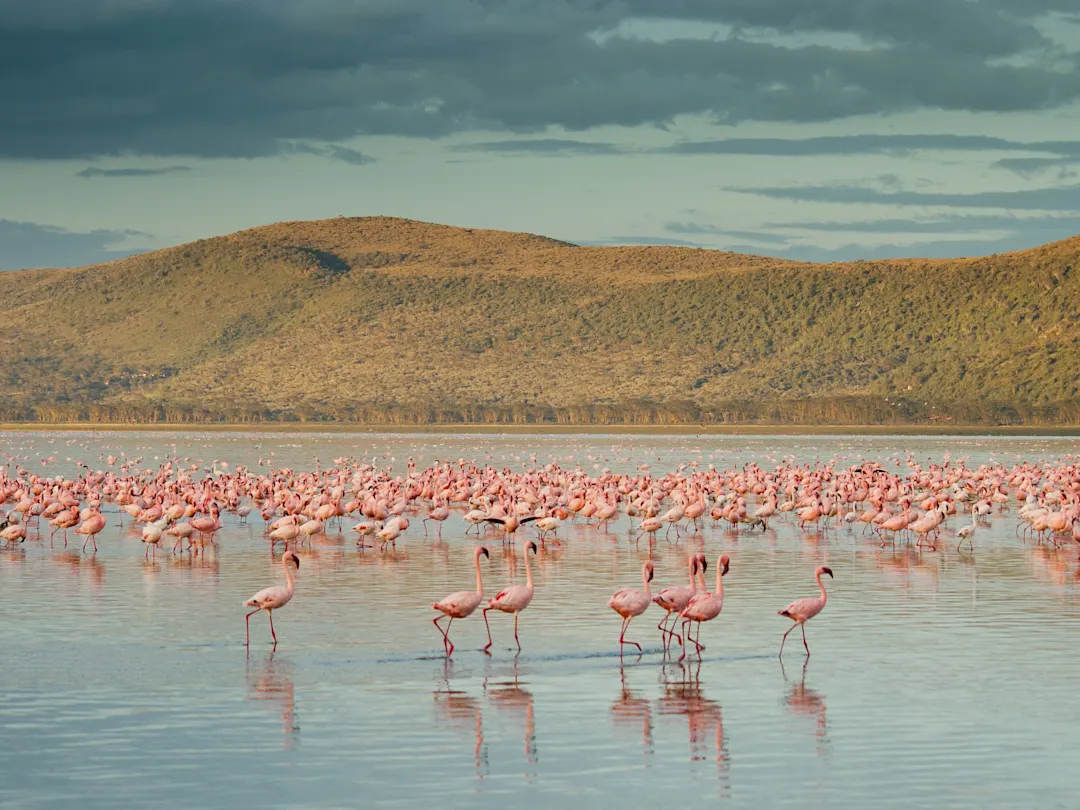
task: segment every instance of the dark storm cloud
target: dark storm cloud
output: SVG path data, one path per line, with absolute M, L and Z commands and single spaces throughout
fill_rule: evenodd
M 76 176 L 84 178 L 101 177 L 134 177 L 157 176 L 174 173 L 187 172 L 191 170 L 188 166 L 178 165 L 160 168 L 126 168 L 104 169 L 93 167 L 88 167 L 76 173 Z
M 670 2 L 562 0 L 489 4 L 466 0 L 308 0 L 302 3 L 283 0 L 0 0 L 0 79 L 4 87 L 4 125 L 0 130 L 0 158 L 79 158 L 123 154 L 253 157 L 280 153 L 289 142 L 335 143 L 358 135 L 388 134 L 433 137 L 471 130 L 537 133 L 552 125 L 580 131 L 603 125 L 662 124 L 681 114 L 705 114 L 727 124 L 746 120 L 808 122 L 925 108 L 1001 112 L 1058 108 L 1080 98 L 1076 57 L 1043 38 L 1032 24 L 1035 13 L 1065 5 L 1042 0 L 1029 6 L 1016 0 L 674 0 Z M 733 25 L 734 34 L 714 39 L 652 39 L 626 34 L 624 22 L 660 16 Z M 854 35 L 860 47 L 808 44 L 816 34 Z M 796 34 L 795 45 L 769 39 L 769 34 Z
M 880 190 L 860 185 L 837 184 L 833 185 L 790 187 L 730 188 L 726 190 L 778 199 L 823 203 L 856 204 L 876 204 L 902 206 L 946 206 L 966 208 L 998 208 L 1020 210 L 1047 210 L 1080 211 L 1080 185 L 1012 191 L 997 191 L 966 193 L 952 193 Z
M 131 236 L 146 236 L 138 232 L 123 230 L 98 230 L 82 233 L 37 223 L 0 220 L 0 270 L 47 267 L 70 267 L 113 260 L 132 254 L 131 250 L 116 250 L 112 246 Z

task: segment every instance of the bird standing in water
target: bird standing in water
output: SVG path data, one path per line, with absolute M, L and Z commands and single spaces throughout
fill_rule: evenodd
M 474 612 L 482 600 L 482 580 L 479 559 L 481 555 L 490 558 L 489 550 L 482 546 L 477 546 L 474 552 L 474 562 L 476 570 L 476 591 L 461 591 L 453 593 L 438 602 L 432 604 L 432 608 L 440 611 L 450 619 L 445 630 L 438 624 L 442 616 L 434 618 L 433 622 L 443 635 L 446 654 L 451 655 L 455 647 L 448 637 L 450 626 L 455 618 L 466 618 Z
M 815 578 L 820 590 L 820 597 L 810 597 L 797 600 L 791 603 L 777 614 L 790 618 L 795 622 L 783 636 L 779 655 L 782 657 L 784 643 L 788 634 L 797 626 L 801 628 L 804 646 L 808 658 L 810 653 L 806 640 L 805 631 L 805 622 L 817 615 L 825 607 L 827 600 L 827 593 L 821 579 L 823 574 L 827 574 L 833 579 L 833 572 L 829 567 L 821 566 L 815 570 Z
M 276 647 L 277 641 L 272 619 L 272 610 L 280 608 L 287 604 L 295 594 L 295 574 L 290 566 L 294 566 L 298 570 L 300 563 L 299 557 L 293 551 L 286 551 L 281 558 L 287 584 L 269 587 L 258 592 L 242 604 L 257 608 L 246 615 L 246 644 L 250 645 L 250 616 L 262 610 L 266 610 L 268 614 L 270 630 Z

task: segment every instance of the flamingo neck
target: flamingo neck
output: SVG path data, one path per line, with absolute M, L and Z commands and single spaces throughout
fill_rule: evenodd
M 474 555 L 474 560 L 476 571 L 476 591 L 478 595 L 482 597 L 482 582 L 480 565 L 479 561 L 480 553 L 478 549 Z
M 717 565 L 715 594 L 722 597 L 723 591 L 722 579 L 723 577 L 723 564 L 718 561 Z
M 643 566 L 642 573 L 642 577 L 644 594 L 651 599 L 650 582 L 646 570 Z
M 283 559 L 283 566 L 286 579 L 286 584 L 287 590 L 292 594 L 295 590 L 295 583 L 292 571 L 285 559 Z
M 526 544 L 524 551 L 527 582 L 527 587 L 531 589 L 534 587 L 533 577 L 530 563 L 528 546 Z
M 827 601 L 827 592 L 821 578 L 821 574 L 819 571 L 815 576 L 818 585 L 821 593 L 821 598 L 823 603 Z
M 689 575 L 690 587 L 691 593 L 697 589 L 697 584 L 695 576 L 697 567 L 695 560 L 692 555 L 689 564 Z

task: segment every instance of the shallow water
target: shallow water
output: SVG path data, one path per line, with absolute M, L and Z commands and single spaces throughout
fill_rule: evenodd
M 1019 541 L 1014 511 L 995 515 L 976 532 L 974 554 L 959 554 L 949 538 L 962 521 L 951 519 L 941 552 L 883 548 L 856 529 L 809 535 L 780 520 L 768 532 L 737 535 L 718 527 L 655 548 L 656 589 L 685 582 L 686 554 L 703 546 L 710 558 L 709 585 L 719 553 L 732 556 L 722 617 L 702 628 L 703 656 L 680 665 L 661 656 L 655 607 L 630 626 L 645 653 L 617 655 L 618 618 L 605 604 L 616 588 L 639 583 L 647 546 L 630 544 L 625 518 L 606 531 L 578 524 L 533 559 L 537 596 L 521 618 L 522 653 L 513 655 L 512 617 L 492 614 L 493 656 L 479 652 L 486 638 L 480 614 L 452 626 L 456 654 L 446 661 L 429 603 L 473 583 L 472 545 L 456 512 L 437 541 L 416 518 L 395 552 L 358 551 L 345 528 L 303 550 L 296 598 L 274 618 L 280 642 L 272 653 L 265 614 L 252 617 L 252 647 L 245 650 L 242 600 L 282 577 L 257 520 L 247 527 L 228 514 L 215 551 L 196 561 L 163 553 L 146 563 L 139 537 L 109 506 L 110 523 L 94 556 L 35 535 L 17 549 L 0 551 L 0 658 L 4 682 L 0 695 L 0 807 L 86 807 L 494 807 L 633 807 L 719 800 L 740 807 L 1074 807 L 1080 782 L 1075 763 L 1080 744 L 1076 641 L 1080 617 L 1080 569 L 1075 548 L 1055 550 Z M 346 455 L 405 471 L 406 459 L 469 458 L 514 468 L 557 460 L 563 467 L 669 470 L 681 463 L 730 464 L 870 458 L 889 464 L 915 459 L 1050 460 L 1080 451 L 1077 439 L 893 437 L 355 436 L 0 433 L 0 446 L 30 470 L 72 474 L 77 460 L 103 467 L 98 455 L 143 456 L 143 468 L 168 451 L 209 467 L 215 458 L 256 467 L 260 458 L 302 469 Z M 806 661 L 796 630 L 780 663 L 775 653 L 788 622 L 775 612 L 793 598 L 814 594 L 813 568 L 820 563 L 834 569 L 827 609 L 806 626 L 813 657 Z M 482 568 L 489 593 L 524 576 L 522 556 L 494 541 Z

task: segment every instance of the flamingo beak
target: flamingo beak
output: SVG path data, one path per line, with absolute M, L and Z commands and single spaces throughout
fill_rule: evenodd
M 831 569 L 827 567 L 823 569 L 823 573 L 827 574 L 831 577 L 829 578 L 835 578 Z
M 488 549 L 482 547 L 480 550 L 483 555 L 484 556 L 490 559 L 490 555 Z

